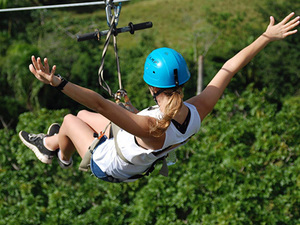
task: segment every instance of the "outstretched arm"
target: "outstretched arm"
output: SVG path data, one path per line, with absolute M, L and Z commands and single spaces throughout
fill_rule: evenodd
M 69 82 L 63 88 L 62 92 L 74 100 L 91 109 L 101 114 L 119 126 L 123 129 L 131 133 L 136 136 L 141 137 L 149 137 L 149 123 L 154 119 L 150 117 L 140 116 L 130 112 L 111 101 L 104 98 L 99 94 L 91 90 L 77 85 Z M 40 58 L 35 59 L 32 55 L 32 64 L 30 64 L 29 69 L 35 76 L 38 79 L 44 83 L 56 87 L 62 82 L 60 78 L 54 75 L 56 69 L 56 65 L 52 67 L 50 72 L 48 61 L 46 57 L 44 60 L 44 66 Z
M 294 28 L 299 25 L 299 16 L 291 20 L 295 13 L 291 13 L 286 17 L 278 24 L 274 25 L 275 22 L 274 17 L 270 16 L 270 22 L 265 32 L 260 36 L 252 43 L 248 46 L 243 49 L 233 57 L 227 61 L 203 91 L 202 93 L 186 101 L 196 106 L 197 109 L 202 120 L 206 117 L 207 114 L 211 112 L 214 107 L 232 78 L 236 73 L 246 65 L 268 44 L 273 41 L 282 39 L 297 32 Z

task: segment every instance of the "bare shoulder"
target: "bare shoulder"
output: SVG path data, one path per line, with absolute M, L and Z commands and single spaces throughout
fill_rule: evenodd
M 205 108 L 205 104 L 202 99 L 201 94 L 197 95 L 185 101 L 186 102 L 190 104 L 195 106 L 201 119 L 202 122 L 204 118 L 205 118 L 207 114 L 204 112 L 206 111 Z
M 220 93 L 220 90 L 216 87 L 212 85 L 208 85 L 203 91 L 203 92 L 187 100 L 186 102 L 191 104 L 195 106 L 197 110 L 202 121 L 203 121 L 206 116 L 212 111 L 215 105 L 217 100 L 214 100 L 213 96 L 218 95 L 219 97 Z

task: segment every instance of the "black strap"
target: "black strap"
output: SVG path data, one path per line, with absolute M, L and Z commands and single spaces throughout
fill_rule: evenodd
M 67 80 L 58 74 L 57 77 L 59 77 L 61 79 L 61 83 L 57 86 L 55 88 L 60 91 L 62 91 L 64 87 L 68 82 Z
M 157 100 L 157 96 L 159 95 L 167 89 L 163 88 L 154 93 L 153 94 L 152 96 L 154 101 L 157 103 L 155 104 L 158 104 Z
M 175 148 L 178 147 L 183 144 L 190 140 L 190 139 L 194 134 L 190 136 L 190 137 L 183 141 L 177 144 L 172 145 L 167 147 L 160 151 L 154 152 L 151 153 L 153 154 L 155 154 L 153 155 L 158 156 L 169 151 L 170 151 Z
M 138 174 L 128 178 L 128 180 L 134 179 L 138 179 L 143 177 L 146 176 L 147 176 L 151 173 L 152 173 L 155 168 L 155 166 L 159 161 L 163 161 L 162 169 L 160 170 L 160 174 L 167 177 L 168 175 L 168 169 L 166 161 L 166 159 L 168 155 L 167 154 L 159 158 L 155 161 L 152 164 L 143 174 Z M 165 152 L 170 151 L 174 148 L 175 148 L 187 142 L 193 135 L 184 141 L 174 145 L 169 146 L 162 150 L 157 152 L 151 152 L 156 156 L 162 154 Z
M 167 157 L 165 156 L 163 157 L 162 157 L 153 162 L 151 166 L 142 174 L 133 175 L 133 176 L 128 178 L 128 180 L 134 179 L 138 179 L 144 177 L 144 176 L 148 176 L 152 173 L 155 168 L 155 165 L 160 161 L 164 160 Z

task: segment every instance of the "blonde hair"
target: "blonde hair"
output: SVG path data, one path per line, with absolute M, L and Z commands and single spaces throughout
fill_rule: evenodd
M 150 134 L 154 136 L 155 137 L 159 137 L 163 135 L 169 126 L 172 120 L 182 106 L 183 102 L 183 96 L 182 85 L 181 87 L 174 89 L 166 89 L 165 91 L 161 92 L 170 98 L 169 99 L 164 109 L 164 114 L 162 119 L 156 119 L 154 123 L 150 124 Z

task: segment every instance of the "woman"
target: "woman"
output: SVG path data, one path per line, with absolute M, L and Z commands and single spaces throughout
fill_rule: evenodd
M 189 80 L 190 76 L 186 63 L 180 54 L 170 48 L 163 48 L 155 50 L 147 57 L 144 69 L 144 80 L 149 86 L 150 91 L 157 105 L 135 114 L 104 98 L 95 92 L 66 81 L 62 77 L 54 75 L 56 68 L 54 65 L 50 71 L 47 59 L 44 59 L 44 66 L 39 58 L 32 57 L 32 64 L 28 67 L 35 77 L 46 84 L 56 87 L 71 98 L 96 112 L 81 111 L 77 116 L 69 115 L 65 117 L 61 127 L 56 124 L 50 127 L 47 134 L 29 134 L 22 130 L 19 135 L 24 144 L 31 148 L 39 159 L 45 163 L 51 163 L 55 154 L 58 158 L 60 165 L 65 169 L 72 165 L 72 155 L 76 150 L 83 159 L 94 139 L 93 134 L 105 129 L 106 138 L 110 136 L 110 130 L 105 128 L 110 121 L 120 128 L 118 132 L 114 133 L 114 137 L 109 139 L 101 138 L 101 142 L 94 148 L 91 163 L 91 170 L 95 176 L 104 180 L 122 182 L 144 172 L 157 160 L 187 141 L 190 137 L 198 131 L 202 120 L 210 113 L 233 76 L 270 42 L 282 39 L 297 32 L 294 28 L 299 25 L 299 16 L 292 19 L 295 13 L 291 13 L 278 24 L 274 26 L 275 20 L 270 16 L 270 22 L 265 32 L 252 43 L 226 62 L 202 93 L 183 102 L 182 86 Z

